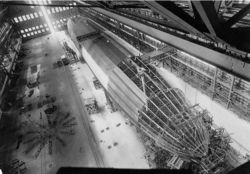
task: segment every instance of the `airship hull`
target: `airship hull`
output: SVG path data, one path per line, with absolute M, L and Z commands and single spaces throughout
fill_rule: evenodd
M 120 46 L 116 45 L 112 40 L 102 33 L 96 34 L 98 35 L 87 38 L 80 42 L 75 39 L 74 40 L 79 47 L 86 62 L 92 71 L 109 94 L 116 102 L 125 113 L 131 118 L 133 122 L 138 122 L 138 111 L 146 104 L 147 96 L 116 66 L 130 53 L 126 50 L 120 51 Z M 72 26 L 71 31 L 71 37 L 75 38 L 78 36 L 83 36 L 97 31 L 90 26 L 87 26 L 86 28 L 87 22 L 86 20 L 82 20 L 78 27 L 74 27 L 75 24 L 71 21 L 68 22 L 68 27 Z M 78 28 L 82 28 L 79 31 Z M 112 48 L 112 52 L 110 51 Z
M 153 139 L 161 147 L 186 159 L 205 156 L 208 150 L 209 136 L 202 120 L 202 113 L 196 110 L 192 107 L 188 105 L 182 92 L 177 89 L 172 89 L 160 80 L 160 77 L 155 74 L 153 68 L 144 64 L 139 58 L 135 56 L 129 57 L 130 53 L 124 48 L 110 38 L 103 32 L 99 30 L 89 22 L 87 18 L 80 18 L 82 19 L 69 20 L 67 25 L 69 33 L 72 39 L 81 51 L 85 61 L 108 93 L 119 106 L 141 130 Z

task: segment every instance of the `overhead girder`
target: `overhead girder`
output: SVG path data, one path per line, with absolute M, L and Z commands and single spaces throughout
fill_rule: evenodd
M 94 8 L 96 11 L 125 24 L 125 25 L 132 26 L 139 31 L 140 31 L 149 35 L 157 39 L 167 43 L 173 46 L 198 58 L 204 61 L 222 69 L 226 71 L 244 79 L 248 81 L 250 80 L 250 64 L 249 62 L 243 62 L 248 60 L 246 59 L 243 61 L 236 58 L 217 51 L 203 46 L 197 43 L 194 43 L 176 36 L 168 33 L 147 25 L 134 20 L 109 11 L 104 9 L 98 8 Z
M 228 27 L 229 28 L 239 21 L 241 19 L 250 12 L 250 3 L 243 8 L 237 13 L 229 19 L 228 20 L 225 24 L 227 28 Z
M 114 4 L 113 9 L 124 8 L 149 8 L 141 4 L 132 4 L 124 5 L 126 4 L 122 5 L 115 5 Z
M 190 11 L 190 13 L 194 12 L 193 11 L 191 0 L 188 0 L 188 4 Z M 191 15 L 192 14 L 190 14 L 190 15 Z
M 108 8 L 112 9 L 125 8 L 149 8 L 147 7 L 141 3 L 134 2 L 134 3 L 117 4 L 113 2 L 117 2 L 115 1 L 104 1 L 106 0 L 100 1 L 93 1 L 89 0 L 91 1 L 79 0 L 75 0 L 80 4 L 93 4 L 91 5 L 96 6 L 102 8 Z M 116 1 L 119 2 L 121 1 Z
M 192 1 L 192 3 L 199 14 L 203 22 L 206 26 L 209 31 L 209 33 L 215 36 L 221 37 L 224 33 L 226 31 L 223 31 L 215 9 L 214 6 L 214 2 L 210 1 Z
M 0 9 L 0 24 L 3 18 L 4 20 L 4 15 L 6 14 L 8 7 L 3 7 L 3 5 Z
M 167 1 L 143 1 L 143 3 L 154 11 L 158 12 L 160 14 L 164 17 L 174 22 L 178 25 L 181 26 L 182 29 L 188 31 L 189 33 L 198 34 L 198 35 L 208 37 L 201 31 L 206 31 L 206 27 L 205 26 L 200 24 L 193 18 L 188 14 L 185 12 L 175 4 L 173 2 Z
M 193 16 L 197 22 L 202 23 L 203 23 L 201 18 L 197 10 L 194 6 L 192 2 L 191 1 L 191 0 L 190 1 L 190 3 L 192 7 L 193 12 Z
M 102 1 L 83 1 L 86 3 L 93 5 L 99 6 L 101 8 L 109 8 L 109 4 L 106 3 Z M 78 0 L 78 2 L 79 2 L 79 1 Z
M 222 1 L 220 0 L 214 0 L 214 6 L 216 13 L 217 14 L 218 14 L 221 4 Z

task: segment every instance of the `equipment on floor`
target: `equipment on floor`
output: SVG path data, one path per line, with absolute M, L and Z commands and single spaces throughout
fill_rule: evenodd
M 32 108 L 32 104 L 28 104 L 28 105 L 21 107 L 20 112 L 20 114 L 25 113 L 31 111 L 33 107 Z
M 93 83 L 95 87 L 95 89 L 101 89 L 102 87 L 101 83 L 99 81 L 95 76 L 93 79 Z
M 34 94 L 34 90 L 33 89 L 29 91 L 28 97 L 30 97 Z
M 70 64 L 70 62 L 66 56 L 64 55 L 62 55 L 61 58 L 62 62 L 65 66 Z
M 89 98 L 84 101 L 86 109 L 89 115 L 90 113 L 90 115 L 93 114 L 94 114 L 98 112 L 98 108 L 97 103 L 95 99 L 96 98 Z
M 40 64 L 37 65 L 29 66 L 27 74 L 27 86 L 28 88 L 32 88 L 36 87 L 39 83 L 38 79 L 39 81 L 40 71 Z
M 50 114 L 54 113 L 57 109 L 57 106 L 53 105 L 51 106 L 50 106 L 46 109 L 44 110 L 45 114 Z

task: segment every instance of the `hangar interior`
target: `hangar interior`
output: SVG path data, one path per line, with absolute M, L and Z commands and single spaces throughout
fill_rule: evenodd
M 91 1 L 79 0 L 66 1 L 50 0 L 1 0 L 0 5 L 0 173 L 13 174 L 54 174 L 62 167 L 124 168 L 137 169 L 169 169 L 179 171 L 188 171 L 195 174 L 227 174 L 235 171 L 250 160 L 250 2 L 246 0 L 209 0 L 128 1 L 112 0 Z

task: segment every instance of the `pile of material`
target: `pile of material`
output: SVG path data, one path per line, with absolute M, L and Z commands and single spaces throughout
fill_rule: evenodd
M 52 97 L 48 95 L 44 96 L 46 97 L 41 96 L 39 101 L 37 105 L 38 108 L 40 108 L 47 104 L 50 104 L 55 102 L 56 100 L 56 98 L 54 97 Z
M 89 115 L 94 114 L 98 112 L 98 108 L 96 100 L 93 98 L 88 98 L 90 99 L 86 99 L 85 102 L 85 106 L 87 111 Z
M 93 81 L 93 83 L 95 87 L 95 89 L 101 89 L 102 87 L 102 86 L 98 79 L 94 78 Z

